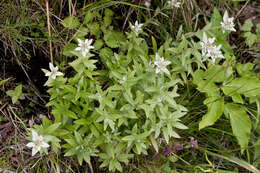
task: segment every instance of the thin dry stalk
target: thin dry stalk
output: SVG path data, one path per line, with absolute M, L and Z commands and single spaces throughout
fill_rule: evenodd
M 46 0 L 46 4 L 47 18 L 47 24 L 48 30 L 49 40 L 50 38 L 49 43 L 50 53 L 51 59 L 51 63 L 54 64 L 53 59 L 52 47 L 51 36 L 50 21 L 49 8 L 49 4 L 48 0 Z

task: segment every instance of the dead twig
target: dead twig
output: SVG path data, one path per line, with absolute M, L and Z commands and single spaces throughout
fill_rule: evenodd
M 251 1 L 249 0 L 247 0 L 247 1 L 239 11 L 236 15 L 235 18 L 237 18 L 242 12 L 246 7 L 249 2 Z
M 46 0 L 46 4 L 47 18 L 47 25 L 48 29 L 49 41 L 49 47 L 50 51 L 49 49 L 51 58 L 51 63 L 54 64 L 53 60 L 52 45 L 51 36 L 50 21 L 49 8 L 49 4 L 48 0 Z

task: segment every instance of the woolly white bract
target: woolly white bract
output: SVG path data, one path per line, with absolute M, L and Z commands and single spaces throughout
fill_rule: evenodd
M 58 67 L 56 66 L 55 68 L 54 65 L 51 63 L 49 63 L 49 65 L 50 71 L 47 71 L 45 74 L 45 76 L 48 76 L 53 79 L 56 79 L 57 76 L 61 76 L 64 74 L 58 71 Z
M 29 142 L 26 146 L 30 148 L 32 148 L 32 156 L 33 156 L 38 152 L 42 149 L 40 148 L 47 148 L 50 146 L 44 141 L 44 137 L 40 135 L 37 135 L 39 134 L 35 131 L 34 130 L 30 131 L 32 132 L 32 142 Z
M 232 16 L 230 19 L 226 10 L 223 17 L 223 22 L 221 22 L 223 33 L 228 30 L 231 31 L 235 31 L 237 30 L 233 27 L 235 26 L 233 22 L 234 18 Z
M 80 46 L 75 49 L 77 51 L 81 51 L 81 52 L 84 57 L 89 53 L 90 49 L 94 49 L 93 45 L 92 47 L 91 45 L 93 40 L 91 39 L 87 39 L 84 41 L 80 40 L 82 39 L 77 39 L 78 41 L 78 46 Z
M 156 73 L 158 73 L 162 71 L 169 75 L 170 73 L 166 67 L 168 65 L 172 63 L 170 61 L 166 61 L 165 62 L 164 57 L 160 57 L 158 53 L 157 52 L 156 57 L 154 64 L 158 67 L 156 67 Z
M 138 24 L 138 21 L 135 21 L 135 23 L 133 26 L 130 22 L 130 26 L 131 28 L 135 33 L 137 36 L 140 32 L 141 30 L 142 32 L 142 28 L 143 24 Z

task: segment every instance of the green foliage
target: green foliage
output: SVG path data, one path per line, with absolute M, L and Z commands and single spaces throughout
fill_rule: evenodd
M 50 107 L 55 120 L 53 124 L 45 118 L 41 126 L 35 126 L 36 131 L 40 134 L 46 136 L 53 150 L 57 152 L 60 147 L 59 142 L 64 141 L 61 147 L 65 149 L 65 156 L 76 156 L 80 165 L 85 161 L 91 166 L 91 157 L 97 157 L 101 163 L 100 167 L 108 167 L 109 171 L 123 171 L 123 164 L 128 164 L 134 156 L 147 155 L 151 146 L 159 153 L 162 142 L 168 145 L 174 141 L 181 138 L 189 127 L 182 122 L 183 118 L 189 119 L 190 112 L 183 104 L 181 87 L 195 87 L 197 91 L 205 94 L 205 99 L 200 102 L 207 106 L 207 111 L 199 123 L 199 131 L 213 125 L 222 118 L 229 120 L 233 135 L 237 140 L 242 152 L 247 149 L 250 141 L 251 125 L 251 117 L 255 112 L 249 114 L 249 103 L 255 107 L 260 93 L 260 81 L 258 75 L 252 72 L 254 64 L 250 63 L 242 64 L 236 63 L 233 51 L 226 39 L 228 32 L 223 33 L 220 29 L 221 16 L 217 9 L 214 9 L 213 15 L 210 21 L 202 30 L 188 35 L 183 33 L 182 27 L 180 27 L 177 36 L 178 40 L 169 37 L 163 44 L 158 44 L 154 37 L 151 37 L 152 43 L 147 43 L 148 39 L 143 37 L 147 33 L 143 30 L 138 31 L 134 30 L 124 33 L 114 29 L 113 24 L 114 12 L 106 8 L 103 13 L 88 10 L 82 22 L 76 17 L 65 18 L 62 23 L 65 28 L 77 30 L 71 41 L 64 48 L 63 55 L 77 57 L 71 62 L 67 64 L 71 67 L 72 73 L 59 76 L 54 80 L 49 78 L 45 85 L 49 87 L 50 100 L 46 105 Z M 196 37 L 202 39 L 203 31 L 210 37 L 216 37 L 216 45 L 223 45 L 219 51 L 224 53 L 225 59 L 218 59 L 214 63 L 201 53 L 201 46 Z M 94 39 L 93 49 L 84 56 L 81 51 L 76 50 L 77 46 L 75 42 L 77 38 L 82 39 L 87 37 Z M 158 57 L 164 57 L 165 62 L 169 62 L 167 66 L 161 62 L 157 66 Z M 172 171 L 167 161 L 162 168 L 166 171 Z M 251 25 L 243 26 L 245 31 L 251 30 Z M 237 161 L 249 169 L 247 164 L 240 160 Z M 177 162 L 178 158 L 172 156 L 172 162 Z M 226 158 L 235 163 L 236 158 Z M 166 68 L 170 73 L 165 72 L 160 68 Z M 225 170 L 217 170 L 221 173 Z M 214 169 L 211 162 L 209 165 Z
M 256 29 L 256 33 L 254 33 L 250 32 L 252 31 L 253 24 L 251 20 L 246 20 L 244 24 L 242 25 L 241 30 L 244 31 L 243 34 L 243 36 L 245 39 L 246 44 L 251 48 L 255 43 L 260 42 L 260 24 L 257 25 Z
M 5 79 L 0 81 L 0 85 L 2 85 L 11 79 L 9 78 Z
M 50 102 L 46 105 L 52 107 L 52 113 L 55 118 L 55 123 L 60 125 L 58 129 L 63 131 L 63 135 L 57 135 L 67 143 L 62 146 L 66 149 L 65 156 L 71 156 L 76 155 L 80 164 L 82 164 L 83 160 L 91 164 L 90 156 L 99 156 L 100 161 L 102 162 L 101 167 L 108 166 L 110 171 L 122 170 L 121 162 L 127 164 L 134 155 L 146 154 L 149 147 L 153 145 L 156 148 L 159 139 L 163 137 L 167 143 L 173 138 L 180 138 L 179 131 L 189 128 L 182 124 L 180 118 L 186 114 L 187 110 L 184 106 L 175 101 L 175 97 L 179 97 L 178 90 L 178 86 L 182 80 L 176 75 L 180 72 L 174 72 L 170 75 L 166 75 L 162 72 L 156 74 L 154 64 L 155 58 L 155 54 L 149 55 L 147 44 L 143 38 L 137 37 L 135 32 L 131 32 L 127 33 L 127 37 L 122 33 L 118 31 L 114 31 L 110 24 L 110 19 L 113 15 L 112 10 L 105 10 L 104 25 L 101 25 L 97 22 L 90 22 L 95 17 L 87 12 L 84 22 L 90 31 L 90 35 L 94 35 L 99 38 L 102 30 L 105 45 L 100 50 L 101 45 L 94 48 L 98 47 L 100 57 L 105 66 L 104 70 L 97 68 L 96 63 L 100 60 L 94 54 L 88 53 L 85 57 L 71 45 L 66 47 L 64 52 L 68 55 L 73 55 L 79 57 L 69 64 L 76 72 L 73 76 L 69 78 L 59 77 L 55 80 L 48 80 L 45 85 L 51 88 L 47 91 L 51 94 Z M 167 41 L 164 45 L 159 48 L 159 54 L 172 62 L 175 62 L 171 57 L 172 51 Z M 117 52 L 110 48 L 119 48 Z
M 18 85 L 14 90 L 9 90 L 5 93 L 12 98 L 12 103 L 15 104 L 17 103 L 18 99 L 22 99 L 23 97 L 22 88 L 22 84 Z
M 80 24 L 78 18 L 73 16 L 70 16 L 66 18 L 60 23 L 65 27 L 70 29 L 74 29 L 77 28 Z
M 243 108 L 243 107 L 237 104 L 231 103 L 227 103 L 225 106 L 226 111 L 229 116 L 233 132 L 233 133 L 236 137 L 242 149 L 240 150 L 243 151 L 247 146 L 249 141 L 251 129 L 251 122 L 246 112 Z

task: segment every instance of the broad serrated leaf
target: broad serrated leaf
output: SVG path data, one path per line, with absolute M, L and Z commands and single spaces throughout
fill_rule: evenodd
M 92 11 L 88 11 L 85 16 L 84 19 L 83 23 L 86 24 L 87 24 L 94 18 L 96 14 Z
M 63 49 L 62 54 L 66 56 L 73 57 L 71 56 L 76 56 L 70 51 L 74 51 L 76 49 L 77 45 L 70 43 L 66 45 Z
M 245 41 L 248 46 L 251 47 L 255 44 L 258 38 L 257 35 L 250 32 L 247 32 L 243 34 L 243 36 L 246 40 Z
M 80 23 L 77 17 L 71 16 L 67 17 L 60 23 L 63 25 L 63 26 L 69 29 L 73 29 L 77 28 L 80 24 Z
M 102 33 L 101 32 L 100 26 L 98 22 L 93 22 L 88 24 L 87 23 L 87 27 L 88 27 L 91 34 L 97 36 L 95 37 L 100 37 L 98 36 Z
M 244 24 L 242 25 L 241 30 L 244 31 L 251 31 L 251 30 L 253 26 L 253 24 L 251 20 L 246 20 Z
M 229 115 L 233 133 L 237 139 L 239 144 L 241 147 L 241 152 L 242 152 L 246 149 L 250 138 L 251 126 L 251 121 L 246 112 L 240 105 L 232 103 L 227 103 L 224 108 L 228 114 Z
M 115 48 L 119 47 L 121 41 L 122 42 L 124 41 L 124 37 L 122 33 L 121 32 L 111 31 L 107 33 L 104 36 L 105 43 L 110 47 L 113 48 Z
M 22 95 L 22 84 L 18 85 L 14 90 L 9 90 L 5 93 L 12 98 L 12 103 L 15 104 Z
M 104 43 L 103 42 L 101 39 L 97 39 L 94 44 L 95 45 L 93 45 L 95 50 L 97 50 L 101 49 Z

